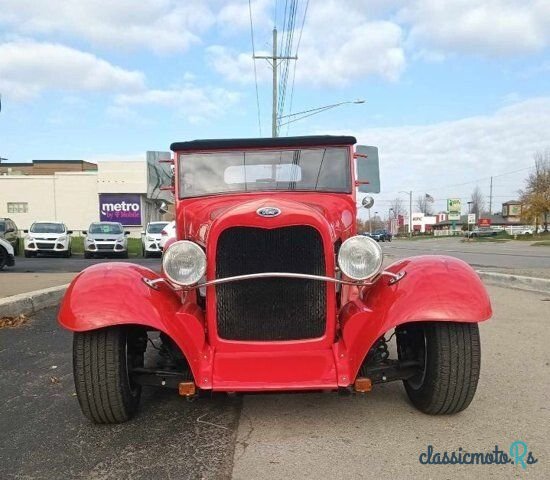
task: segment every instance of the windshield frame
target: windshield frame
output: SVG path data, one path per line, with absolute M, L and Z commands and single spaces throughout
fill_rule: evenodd
M 147 225 L 146 232 L 147 234 L 151 234 L 153 235 L 157 234 L 161 234 L 163 230 L 167 227 L 170 222 L 153 222 L 155 223 L 150 223 Z M 151 231 L 150 228 L 153 227 L 157 228 L 162 225 L 162 229 L 161 227 L 159 231 Z
M 114 222 L 95 222 L 91 224 L 90 225 L 87 232 L 87 233 L 91 235 L 120 235 L 124 234 L 124 228 L 121 224 Z M 103 225 L 108 225 L 111 227 L 120 227 L 120 231 L 118 232 L 96 232 L 92 231 L 92 227 L 96 226 L 100 226 Z
M 29 229 L 29 233 L 36 234 L 66 234 L 67 232 L 67 228 L 65 224 L 60 222 L 34 222 Z M 59 225 L 64 229 L 60 232 L 54 231 L 38 231 L 38 232 L 33 230 L 35 226 L 36 225 Z
M 267 193 L 289 193 L 300 192 L 325 194 L 323 193 L 348 195 L 353 193 L 353 179 L 354 171 L 352 150 L 349 145 L 325 145 L 321 146 L 305 146 L 254 148 L 243 148 L 212 150 L 198 150 L 194 151 L 178 152 L 176 159 L 177 163 L 176 167 L 178 200 L 186 200 L 213 196 L 232 195 Z M 277 152 L 284 152 L 301 150 L 305 151 L 320 150 L 328 150 L 331 149 L 342 149 L 345 153 L 347 158 L 345 163 L 347 168 L 345 173 L 347 189 L 325 189 L 303 188 L 284 189 L 270 188 L 263 188 L 244 190 L 229 190 L 216 192 L 202 193 L 195 195 L 183 195 L 182 188 L 182 175 L 183 177 L 182 164 L 186 158 L 195 155 L 207 155 L 243 153 L 244 155 L 252 153 L 262 154 L 270 151 Z M 246 161 L 241 164 L 246 166 Z M 321 166 L 324 160 L 321 160 Z

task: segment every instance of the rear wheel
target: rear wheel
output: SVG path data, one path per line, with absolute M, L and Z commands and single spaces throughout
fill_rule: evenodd
M 478 325 L 474 323 L 440 322 L 430 322 L 405 325 L 397 329 L 398 352 L 401 360 L 419 360 L 422 366 L 421 371 L 415 376 L 403 382 L 409 398 L 415 407 L 427 414 L 454 414 L 467 408 L 474 396 L 477 386 L 480 370 L 480 342 Z
M 7 266 L 8 262 L 8 253 L 6 249 L 4 247 L 0 246 L 0 270 L 4 269 Z
M 110 424 L 123 422 L 132 418 L 137 411 L 141 394 L 141 386 L 132 382 L 129 372 L 133 367 L 143 367 L 144 355 L 147 344 L 147 337 L 145 331 L 136 328 L 116 327 L 110 327 L 93 331 L 74 334 L 73 345 L 73 371 L 77 396 L 84 415 L 93 422 Z

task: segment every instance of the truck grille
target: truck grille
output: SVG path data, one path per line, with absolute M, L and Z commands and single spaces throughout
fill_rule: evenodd
M 248 341 L 275 341 L 317 338 L 324 334 L 326 323 L 326 283 L 314 280 L 279 278 L 245 280 L 216 286 L 218 334 L 222 339 Z M 246 274 L 266 272 L 284 272 L 326 275 L 322 237 L 316 229 L 306 226 L 291 226 L 275 229 L 266 229 L 246 227 L 236 227 L 225 230 L 219 237 L 216 253 L 216 278 Z
M 53 243 L 49 243 L 37 242 L 36 245 L 38 249 L 54 249 L 55 244 Z
M 114 248 L 114 244 L 96 244 L 97 249 L 100 250 L 113 250 Z

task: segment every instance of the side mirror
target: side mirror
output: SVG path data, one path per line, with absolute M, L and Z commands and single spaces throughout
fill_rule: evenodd
M 380 193 L 380 179 L 379 166 L 378 147 L 359 145 L 356 148 L 355 156 L 357 164 L 357 178 L 355 184 L 358 188 L 359 192 L 366 193 Z
M 370 196 L 367 196 L 362 199 L 362 206 L 367 209 L 370 209 L 374 204 L 374 198 Z
M 132 233 L 129 231 L 125 231 L 124 233 L 125 235 L 129 235 Z
M 68 230 L 67 233 L 68 235 L 72 235 L 73 234 L 73 230 Z
M 141 234 L 143 236 L 145 236 L 146 232 L 144 231 L 142 231 Z
M 163 214 L 167 213 L 168 209 L 168 204 L 167 206 L 166 202 L 162 202 L 158 209 L 158 211 L 162 214 Z
M 24 229 L 23 232 L 24 233 L 29 233 L 29 230 L 28 229 Z
M 83 230 L 82 233 L 83 235 L 87 235 L 88 232 L 85 230 Z

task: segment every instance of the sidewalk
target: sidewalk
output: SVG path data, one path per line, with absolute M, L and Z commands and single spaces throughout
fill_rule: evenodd
M 70 283 L 77 273 L 73 272 L 67 273 L 29 273 L 11 272 L 8 270 L 0 272 L 0 298 L 6 297 L 19 294 Z

